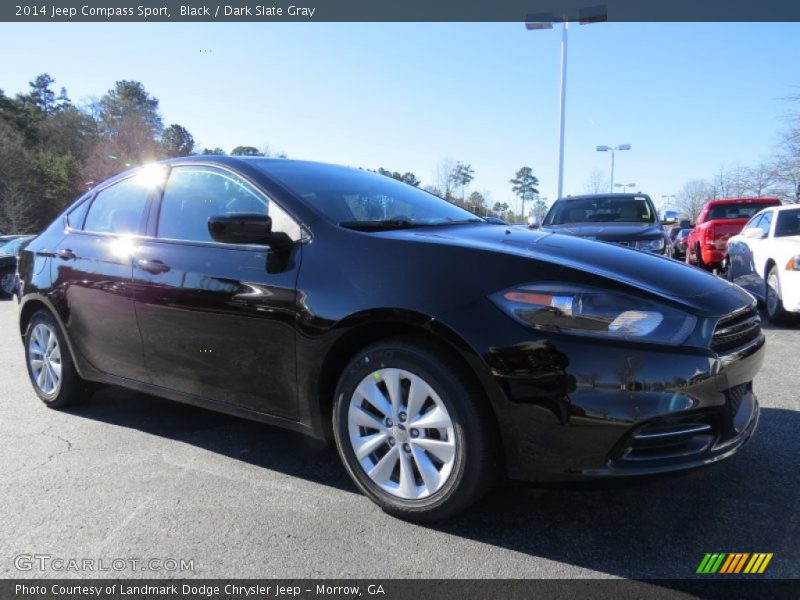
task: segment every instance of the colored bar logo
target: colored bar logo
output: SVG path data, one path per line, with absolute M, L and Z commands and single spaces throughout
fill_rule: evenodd
M 774 553 L 706 553 L 696 571 L 699 574 L 759 574 L 764 573 Z

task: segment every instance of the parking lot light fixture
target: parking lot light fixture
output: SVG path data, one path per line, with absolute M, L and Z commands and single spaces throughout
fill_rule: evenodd
M 631 150 L 631 144 L 622 144 L 617 146 L 612 146 L 602 145 L 596 146 L 596 150 L 600 152 L 611 152 L 611 170 L 610 191 L 613 192 L 614 188 L 614 179 L 615 157 L 615 152 L 618 151 Z

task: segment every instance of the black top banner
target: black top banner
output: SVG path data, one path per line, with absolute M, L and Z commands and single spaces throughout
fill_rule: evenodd
M 565 21 L 583 23 L 601 21 L 634 22 L 651 22 L 800 21 L 800 0 L 616 0 L 478 0 L 294 0 L 290 2 L 265 2 L 234 0 L 225 3 L 201 2 L 194 0 L 59 0 L 54 2 L 0 2 L 0 21 L 20 22 L 270 22 L 283 21 L 306 22 L 516 22 L 545 23 Z

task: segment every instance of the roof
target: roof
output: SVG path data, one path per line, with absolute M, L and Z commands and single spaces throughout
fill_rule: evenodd
M 649 198 L 648 194 L 637 192 L 635 193 L 610 193 L 588 194 L 571 195 L 559 198 L 559 201 L 564 200 L 574 200 L 579 199 L 583 200 L 590 199 L 629 199 L 646 197 Z
M 718 205 L 741 203 L 765 203 L 770 202 L 774 203 L 776 202 L 780 204 L 781 200 L 776 197 L 741 197 L 737 198 L 711 199 L 706 203 L 713 206 Z
M 768 207 L 769 210 L 780 211 L 792 210 L 796 210 L 800 209 L 800 204 L 782 204 L 784 205 Z

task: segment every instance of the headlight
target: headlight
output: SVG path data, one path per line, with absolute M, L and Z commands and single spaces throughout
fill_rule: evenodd
M 795 271 L 800 271 L 800 254 L 791 258 L 786 265 L 786 270 Z
M 662 250 L 665 246 L 665 242 L 663 238 L 657 238 L 659 239 L 647 240 L 642 240 L 636 241 L 635 246 L 636 249 L 653 252 Z
M 695 328 L 696 318 L 675 309 L 630 295 L 595 288 L 556 283 L 538 283 L 519 286 L 493 294 L 491 298 L 494 303 L 510 316 L 522 324 L 541 330 L 587 336 L 676 345 L 685 341 Z

